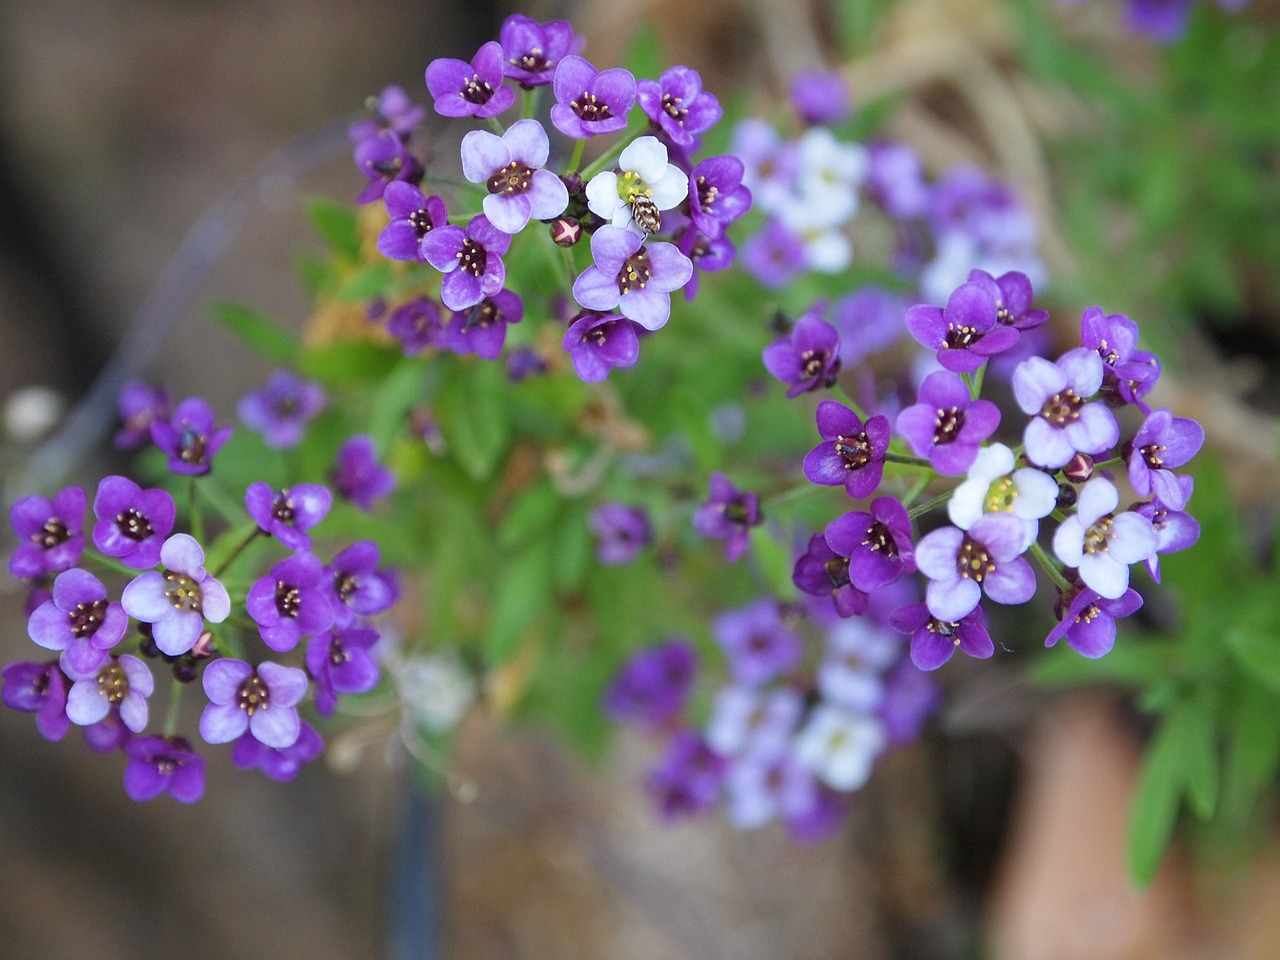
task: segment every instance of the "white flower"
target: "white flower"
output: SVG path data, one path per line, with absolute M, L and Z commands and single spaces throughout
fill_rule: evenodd
M 706 732 L 707 744 L 719 755 L 732 757 L 748 753 L 759 755 L 779 752 L 792 734 L 803 707 L 799 693 L 785 688 L 766 693 L 740 687 L 728 687 L 719 692 Z
M 1120 497 L 1114 485 L 1099 476 L 1088 482 L 1080 491 L 1076 514 L 1061 523 L 1053 539 L 1054 552 L 1063 563 L 1079 570 L 1080 579 L 1103 598 L 1116 599 L 1124 595 L 1129 583 L 1129 564 L 1146 561 L 1156 553 L 1158 538 L 1150 521 L 1131 510 L 1113 514 Z
M 799 169 L 796 177 L 794 196 L 783 215 L 784 222 L 797 227 L 821 228 L 839 226 L 853 217 L 858 207 L 857 190 L 866 178 L 870 163 L 868 151 L 861 144 L 840 142 L 827 128 L 815 127 L 807 131 L 798 141 Z
M 1050 514 L 1055 507 L 1058 495 L 1058 484 L 1043 471 L 1028 467 L 1014 471 L 1015 459 L 1011 450 L 1003 444 L 993 444 L 980 450 L 977 458 L 968 473 L 967 479 L 956 488 L 948 504 L 948 513 L 952 523 L 966 532 L 983 513 L 1010 512 L 1025 522 L 1027 548 L 1035 540 L 1038 529 L 1038 520 Z
M 413 656 L 391 663 L 394 675 L 408 718 L 413 725 L 429 732 L 436 733 L 448 730 L 455 726 L 475 697 L 475 682 L 455 655 L 437 654 L 430 656 Z
M 635 205 L 650 205 L 658 211 L 671 210 L 688 196 L 688 178 L 684 172 L 669 162 L 666 147 L 653 136 L 644 136 L 636 139 L 623 150 L 619 158 L 620 172 L 603 171 L 591 179 L 586 186 L 588 209 L 614 226 L 642 233 L 648 232 L 635 222 Z
M 817 672 L 817 686 L 824 699 L 842 707 L 854 710 L 872 710 L 879 706 L 884 694 L 883 673 L 901 658 L 903 637 L 875 626 L 865 618 L 841 619 L 828 633 L 825 656 Z
M 852 791 L 863 785 L 869 777 L 874 761 L 886 746 L 886 733 L 880 720 L 870 716 L 854 714 L 824 703 L 815 707 L 805 727 L 795 738 L 793 750 L 796 759 L 815 773 L 827 785 L 837 790 Z

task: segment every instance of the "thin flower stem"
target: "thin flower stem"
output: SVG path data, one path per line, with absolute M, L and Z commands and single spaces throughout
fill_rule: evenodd
M 189 483 L 189 505 L 191 534 L 197 542 L 203 542 L 203 525 L 198 502 L 197 477 L 191 476 Z
M 498 136 L 501 136 L 505 133 L 505 129 L 501 122 L 495 117 L 489 117 L 487 120 L 490 127 Z
M 937 507 L 945 504 L 950 500 L 954 491 L 953 490 L 934 497 L 916 506 L 908 511 L 908 518 L 914 520 Z
M 569 173 L 577 172 L 580 166 L 586 142 L 586 139 L 580 139 L 575 142 L 574 149 L 568 169 Z
M 847 400 L 847 406 L 865 423 L 868 418 L 861 406 L 848 389 L 837 379 L 836 385 Z
M 448 220 L 449 224 L 464 226 L 480 214 L 474 213 L 455 213 L 449 215 Z
M 885 452 L 884 461 L 910 466 L 933 469 L 933 465 L 929 460 L 922 458 Z
M 1058 587 L 1065 592 L 1071 589 L 1071 585 L 1059 569 L 1057 565 L 1038 542 L 1032 542 L 1030 550 L 1040 565 L 1049 575 Z
M 423 177 L 422 182 L 426 183 L 463 188 L 473 187 L 473 184 L 469 181 L 453 177 L 443 176 L 432 174 L 428 174 Z
M 581 174 L 584 181 L 589 180 L 593 175 L 601 170 L 628 145 L 636 138 L 634 136 L 629 138 L 623 138 L 613 144 L 608 150 L 589 165 Z
M 535 101 L 534 96 L 536 88 L 524 88 L 522 91 L 522 118 L 527 119 L 532 119 L 534 115 L 534 111 Z
M 809 482 L 788 488 L 763 499 L 761 507 L 775 507 L 784 503 L 801 498 L 816 491 L 824 489 L 825 485 L 820 485 Z
M 261 528 L 255 527 L 251 533 L 235 547 L 231 553 L 219 566 L 211 575 L 216 579 L 220 578 L 222 575 L 247 547 L 254 539 L 263 534 Z
M 139 571 L 128 567 L 116 559 L 92 552 L 87 552 L 82 555 L 84 559 L 107 570 L 127 576 L 134 577 L 138 575 Z
M 1098 471 L 1126 465 L 1125 458 L 1118 456 L 1101 462 L 1095 463 L 1093 467 L 1094 472 Z
M 916 481 L 901 502 L 905 508 L 910 509 L 914 503 L 927 487 L 933 478 L 928 476 L 921 476 Z
M 180 707 L 185 684 L 176 678 L 172 682 L 170 696 L 163 727 L 163 734 L 167 737 L 172 737 L 176 735 L 178 726 Z
M 985 362 L 972 376 L 966 373 L 962 375 L 966 383 L 969 385 L 972 399 L 976 400 L 980 397 L 984 382 L 987 365 Z

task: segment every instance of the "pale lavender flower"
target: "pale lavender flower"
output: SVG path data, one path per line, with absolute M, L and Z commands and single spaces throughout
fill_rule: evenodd
M 670 242 L 646 242 L 644 237 L 627 229 L 605 224 L 592 235 L 591 248 L 594 263 L 580 274 L 573 284 L 573 296 L 583 307 L 600 312 L 618 312 L 651 332 L 665 325 L 670 315 L 670 293 L 682 287 L 692 276 L 692 262 Z
M 735 685 L 722 688 L 717 694 L 706 729 L 706 740 L 711 749 L 725 757 L 759 756 L 766 757 L 773 756 L 787 749 L 805 709 L 804 700 L 798 690 L 785 686 L 762 688 Z
M 322 521 L 329 512 L 333 496 L 326 486 L 313 484 L 299 484 L 275 493 L 266 482 L 256 481 L 246 489 L 245 508 L 264 534 L 277 537 L 281 543 L 293 550 L 310 550 L 311 536 L 305 532 Z
M 372 438 L 366 435 L 358 435 L 350 438 L 339 448 L 336 462 L 329 476 L 330 481 L 339 494 L 362 510 L 371 511 L 377 501 L 390 494 L 396 487 L 396 475 L 378 462 Z
M 163 489 L 143 489 L 127 478 L 120 476 L 107 476 L 99 483 L 92 508 L 97 519 L 92 535 L 94 544 L 104 555 L 121 560 L 125 565 L 138 570 L 148 569 L 159 562 L 161 546 L 172 530 L 175 519 L 175 506 L 172 496 Z
M 307 691 L 307 678 L 304 671 L 264 660 L 255 668 L 243 661 L 232 659 L 216 659 L 205 668 L 203 686 L 210 703 L 205 706 L 199 725 L 201 736 L 210 744 L 226 743 L 241 737 L 248 731 L 262 744 L 280 749 L 290 746 L 299 738 L 300 723 L 296 707 Z
M 926 601 L 930 615 L 945 623 L 957 623 L 977 607 L 983 593 L 1001 604 L 1020 604 L 1030 599 L 1035 593 L 1036 584 L 1034 572 L 1022 554 L 1027 546 L 1023 522 L 1017 517 L 1004 513 L 983 514 L 967 531 L 949 525 L 928 533 L 916 546 L 916 559 L 920 572 L 930 579 L 926 592 Z
M 121 601 L 125 611 L 136 620 L 150 624 L 155 645 L 166 655 L 178 656 L 193 648 L 204 629 L 204 622 L 221 623 L 231 612 L 230 598 L 222 584 L 204 570 L 204 552 L 195 539 L 186 534 L 174 534 L 161 547 L 160 561 L 164 568 L 163 572 L 150 571 L 142 574 L 125 587 Z
M 106 661 L 109 650 L 123 638 L 129 620 L 120 602 L 109 601 L 107 590 L 95 576 L 78 567 L 58 574 L 53 584 L 52 599 L 45 602 L 33 612 L 28 622 L 28 635 L 35 643 L 44 648 L 62 652 L 62 666 L 70 675 L 81 676 L 96 670 Z
M 905 144 L 892 142 L 874 142 L 869 145 L 869 166 L 865 187 L 875 202 L 894 218 L 904 220 L 922 217 L 929 203 L 930 195 L 919 155 L 913 148 Z
M 429 64 L 425 77 L 428 88 L 434 99 L 434 109 L 442 116 L 454 118 L 469 116 L 484 119 L 497 116 L 513 104 L 515 95 L 512 89 L 504 85 L 504 56 L 502 46 L 496 41 L 489 41 L 482 46 L 470 62 L 449 58 L 439 58 Z
M 1096 476 L 1080 489 L 1075 514 L 1069 517 L 1058 527 L 1053 540 L 1054 552 L 1063 563 L 1078 570 L 1083 583 L 1106 599 L 1119 599 L 1129 586 L 1129 565 L 1149 559 L 1157 551 L 1158 539 L 1150 520 L 1133 511 L 1115 512 L 1120 497 L 1114 485 L 1104 478 Z
M 320 384 L 303 379 L 286 370 L 274 370 L 263 389 L 246 394 L 238 403 L 237 412 L 241 420 L 248 426 L 261 434 L 268 446 L 278 449 L 288 449 L 298 445 L 307 424 L 325 405 L 325 393 Z
M 902 656 L 902 639 L 870 618 L 851 618 L 837 622 L 827 633 L 824 656 L 817 669 L 816 676 L 817 689 L 825 701 L 853 712 L 869 712 L 877 709 L 884 696 L 884 675 Z
M 141 733 L 147 725 L 148 715 L 147 699 L 154 691 L 154 679 L 143 661 L 128 654 L 117 657 L 110 657 L 105 664 L 84 674 L 70 674 L 74 681 L 67 695 L 67 716 L 74 723 L 85 726 L 101 722 L 113 706 L 119 707 L 121 721 L 134 733 Z
M 1102 387 L 1103 362 L 1095 351 L 1080 347 L 1065 354 L 1055 363 L 1041 357 L 1033 357 L 1025 361 L 1015 370 L 1012 383 L 1016 401 L 1023 412 L 1033 417 L 1023 434 L 1027 458 L 1034 464 L 1054 469 L 1064 466 L 1077 451 L 1090 455 L 1106 452 L 1119 438 L 1119 429 L 1113 414 L 1101 404 L 1085 402 Z
M 752 276 L 763 285 L 772 289 L 778 289 L 786 286 L 806 268 L 804 240 L 777 220 L 770 218 L 762 229 L 744 243 L 742 255 L 743 265 Z
M 723 612 L 713 622 L 712 633 L 728 659 L 732 675 L 737 683 L 747 686 L 757 686 L 784 674 L 798 665 L 802 654 L 802 642 L 799 636 L 784 623 L 778 603 L 770 598 L 762 598 L 743 607 Z
M 684 147 L 694 147 L 699 135 L 711 128 L 724 114 L 717 98 L 703 90 L 701 78 L 697 71 L 682 65 L 669 68 L 656 80 L 643 79 L 636 82 L 637 98 L 640 106 L 653 125 L 674 144 Z
M 1195 419 L 1174 417 L 1168 409 L 1159 409 L 1150 414 L 1133 439 L 1128 460 L 1128 478 L 1135 492 L 1141 496 L 1154 496 L 1172 510 L 1182 510 L 1186 503 L 1178 478 L 1170 468 L 1182 466 L 1198 452 L 1205 439 L 1204 428 Z
M 505 60 L 504 75 L 528 89 L 551 84 L 559 61 L 565 56 L 576 53 L 582 47 L 582 38 L 575 33 L 570 23 L 564 20 L 553 20 L 541 23 L 521 14 L 511 14 L 500 27 L 499 38 Z
M 1195 544 L 1200 536 L 1200 525 L 1191 515 L 1182 510 L 1175 510 L 1162 503 L 1158 497 L 1151 502 L 1142 504 L 1133 508 L 1135 512 L 1149 520 L 1156 534 L 1157 542 L 1155 553 L 1144 562 L 1153 580 L 1158 584 L 1161 580 L 1159 555 L 1184 550 Z M 1193 477 L 1184 475 L 1177 477 L 1184 503 L 1190 499 L 1194 485 Z
M 544 169 L 549 153 L 549 140 L 541 124 L 531 119 L 521 119 L 512 124 L 500 137 L 488 131 L 474 130 L 464 136 L 461 148 L 462 169 L 465 177 L 471 182 L 485 184 L 488 192 L 482 203 L 484 214 L 497 230 L 514 235 L 524 228 L 530 219 L 549 220 L 560 215 L 568 204 L 568 194 L 564 183 L 554 172 Z

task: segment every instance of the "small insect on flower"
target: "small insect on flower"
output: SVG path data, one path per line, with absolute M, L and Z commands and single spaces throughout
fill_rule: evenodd
M 661 217 L 658 207 L 650 195 L 646 193 L 637 193 L 628 199 L 631 204 L 634 221 L 647 236 L 657 233 L 661 228 Z

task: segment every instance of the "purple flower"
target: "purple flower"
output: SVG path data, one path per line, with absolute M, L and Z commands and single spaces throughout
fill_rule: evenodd
M 120 603 L 108 600 L 107 590 L 97 578 L 82 569 L 74 568 L 58 575 L 54 582 L 52 599 L 45 602 L 32 613 L 28 623 L 28 634 L 35 643 L 44 648 L 62 652 L 62 663 L 65 670 L 73 676 L 85 675 L 98 669 L 107 658 L 107 651 L 123 638 L 129 619 Z
M 785 287 L 805 269 L 805 257 L 804 240 L 775 219 L 770 219 L 760 231 L 745 242 L 743 248 L 743 264 L 751 275 L 764 286 L 774 289 Z
M 1077 451 L 1091 455 L 1104 452 L 1115 444 L 1119 436 L 1118 426 L 1112 413 L 1099 403 L 1087 403 L 1086 399 L 1098 392 L 1103 380 L 1103 363 L 1097 353 L 1086 348 L 1078 348 L 1065 354 L 1055 363 L 1041 357 L 1033 357 L 1023 362 L 1014 372 L 1012 383 L 1016 401 L 1023 412 L 1034 417 L 1024 430 L 1025 453 L 1030 461 L 1039 466 L 1056 469 L 1068 463 Z
M 47 663 L 15 662 L 0 668 L 0 675 L 4 681 L 0 696 L 9 708 L 22 712 L 37 714 L 36 723 L 38 730 L 45 739 L 56 742 L 64 736 L 70 724 L 66 714 L 68 679 L 55 661 Z
M 123 426 L 113 437 L 113 443 L 117 449 L 127 450 L 136 449 L 151 441 L 150 424 L 157 419 L 163 420 L 169 417 L 169 396 L 162 387 L 154 387 L 142 381 L 130 380 L 122 386 L 118 399 L 118 410 Z
M 558 64 L 564 56 L 578 52 L 582 45 L 582 38 L 575 34 L 569 21 L 556 20 L 540 23 L 519 13 L 507 17 L 500 28 L 499 39 L 505 60 L 504 75 L 527 89 L 551 84 Z
M 306 425 L 325 405 L 325 393 L 320 384 L 304 380 L 286 370 L 275 370 L 271 374 L 264 388 L 245 395 L 238 404 L 237 413 L 246 425 L 263 435 L 266 445 L 276 449 L 289 449 L 299 444 Z
M 265 661 L 255 668 L 240 660 L 218 659 L 209 664 L 203 675 L 203 687 L 210 702 L 204 709 L 199 724 L 201 736 L 210 744 L 227 743 L 240 737 L 248 730 L 260 743 L 280 749 L 290 746 L 299 738 L 300 722 L 296 707 L 307 691 L 307 677 L 303 670 Z
M 1134 402 L 1122 396 L 1122 385 L 1143 384 L 1148 390 L 1159 376 L 1159 365 L 1150 363 L 1151 355 L 1137 349 L 1139 335 L 1138 324 L 1124 314 L 1106 315 L 1098 305 L 1085 310 L 1081 318 L 1081 345 L 1098 353 L 1104 365 L 1104 393 L 1115 396 L 1120 402 Z
M 715 239 L 706 237 L 690 223 L 675 231 L 674 238 L 678 250 L 689 258 L 695 269 L 690 279 L 683 289 L 686 301 L 691 301 L 696 297 L 699 286 L 699 272 L 714 272 L 726 269 L 735 261 L 736 249 L 726 235 Z
M 387 320 L 387 330 L 400 341 L 403 352 L 409 356 L 414 356 L 429 348 L 439 348 L 443 341 L 443 330 L 439 307 L 427 297 L 417 297 L 397 307 Z
M 380 638 L 377 630 L 362 628 L 349 628 L 342 630 L 332 630 L 325 634 L 314 637 L 308 644 L 306 652 L 307 669 L 316 681 L 315 704 L 317 712 L 323 716 L 331 716 L 336 706 L 338 693 L 356 694 L 368 692 L 378 684 L 380 667 L 368 650 Z
M 267 483 L 257 480 L 246 489 L 245 508 L 264 534 L 276 537 L 291 550 L 310 550 L 311 538 L 305 531 L 321 522 L 329 512 L 333 497 L 326 486 L 311 484 L 299 484 L 275 494 Z
M 420 183 L 424 172 L 422 165 L 409 149 L 406 138 L 386 129 L 378 135 L 361 140 L 356 145 L 353 158 L 357 168 L 368 181 L 356 199 L 356 204 L 366 204 L 381 199 L 390 185 L 399 182 L 414 184 Z
M 1016 271 L 1007 272 L 997 278 L 983 270 L 975 269 L 969 273 L 968 281 L 985 288 L 995 302 L 997 322 L 1021 331 L 1033 329 L 1042 325 L 1050 318 L 1047 311 L 1032 307 L 1034 293 L 1030 279 L 1023 273 Z
M 582 311 L 567 329 L 562 341 L 563 348 L 568 351 L 576 373 L 583 382 L 598 382 L 604 380 L 614 367 L 631 367 L 639 356 L 639 339 L 631 321 L 616 313 L 601 313 L 594 311 Z
M 911 636 L 910 651 L 912 663 L 921 670 L 935 670 L 947 662 L 957 648 L 974 658 L 983 659 L 990 658 L 994 652 L 994 645 L 986 628 L 981 606 L 977 606 L 958 621 L 943 621 L 932 615 L 924 602 L 900 608 L 891 616 L 890 623 L 896 630 Z
M 1135 590 L 1127 589 L 1117 598 L 1105 598 L 1096 591 L 1078 584 L 1059 624 L 1046 636 L 1045 647 L 1051 647 L 1064 636 L 1071 647 L 1084 656 L 1094 659 L 1102 657 L 1112 649 L 1116 635 L 1116 619 L 1135 613 L 1143 604 L 1143 599 Z
M 868 593 L 899 580 L 903 574 L 916 571 L 916 560 L 911 538 L 911 524 L 906 510 L 899 501 L 890 497 L 879 497 L 871 502 L 869 511 L 850 511 L 827 525 L 824 538 L 836 554 L 849 558 L 849 578 L 855 587 Z
M 988 400 L 971 400 L 969 389 L 958 374 L 946 370 L 932 373 L 924 379 L 919 390 L 917 403 L 902 410 L 896 420 L 897 428 L 918 456 L 926 457 L 940 474 L 955 476 L 965 473 L 977 458 L 980 444 L 994 433 L 1000 421 L 999 409 Z
M 1194 419 L 1173 417 L 1168 409 L 1160 409 L 1152 412 L 1132 440 L 1128 463 L 1128 478 L 1135 492 L 1141 496 L 1155 496 L 1166 506 L 1174 510 L 1182 510 L 1186 503 L 1178 478 L 1169 468 L 1181 466 L 1190 460 L 1199 450 L 1205 439 L 1203 427 Z
M 147 699 L 154 691 L 154 679 L 143 661 L 129 655 L 109 658 L 106 663 L 84 674 L 69 674 L 74 681 L 67 695 L 67 717 L 76 724 L 86 726 L 100 722 L 105 718 L 112 707 L 118 707 L 120 718 L 126 727 L 134 733 L 141 733 L 147 725 L 148 715 Z
M 651 332 L 664 326 L 670 315 L 670 293 L 681 288 L 692 276 L 692 262 L 672 244 L 664 242 L 645 242 L 645 237 L 627 229 L 605 224 L 592 235 L 591 248 L 594 264 L 580 274 L 573 284 L 573 296 L 583 307 L 600 312 L 617 311 Z
M 511 236 L 497 229 L 484 215 L 473 217 L 466 228 L 450 225 L 434 229 L 424 238 L 422 246 L 424 258 L 445 275 L 441 289 L 441 301 L 451 310 L 464 310 L 501 291 L 505 281 L 505 267 L 501 258 L 510 245 Z
M 797 588 L 808 594 L 816 596 L 830 596 L 837 614 L 842 617 L 849 617 L 863 613 L 868 609 L 869 595 L 853 585 L 849 578 L 849 558 L 836 553 L 831 549 L 822 533 L 814 533 L 810 539 L 805 554 L 798 559 L 793 569 L 792 579 Z
M 824 442 L 811 450 L 804 460 L 804 474 L 812 483 L 831 486 L 844 485 L 849 496 L 858 499 L 870 496 L 879 485 L 883 472 L 884 456 L 889 444 L 890 429 L 887 417 L 873 416 L 864 424 L 856 413 L 836 401 L 825 400 L 819 403 L 816 414 L 818 431 Z
M 705 811 L 715 805 L 719 797 L 726 769 L 726 761 L 711 750 L 697 732 L 684 729 L 671 738 L 666 754 L 657 766 L 650 771 L 646 781 L 646 789 L 655 798 L 661 817 L 668 820 Z
M 185 737 L 172 737 L 148 736 L 132 738 L 124 748 L 129 760 L 124 773 L 124 788 L 130 798 L 138 802 L 151 800 L 166 792 L 180 802 L 190 804 L 200 800 L 205 790 L 205 758 L 195 752 Z
M 536 349 L 526 346 L 518 346 L 508 353 L 506 360 L 507 374 L 508 380 L 513 383 L 519 383 L 531 376 L 547 373 L 549 369 L 546 360 Z
M 557 102 L 550 107 L 550 117 L 554 126 L 565 135 L 575 139 L 619 132 L 625 129 L 627 115 L 636 100 L 636 80 L 626 69 L 614 68 L 598 73 L 591 63 L 580 56 L 570 55 L 562 58 L 555 71 L 552 85 Z
M 913 148 L 905 144 L 890 142 L 876 142 L 869 145 L 869 167 L 865 186 L 873 200 L 891 216 L 901 221 L 921 217 L 929 204 L 929 189 L 926 183 L 919 155 Z
M 411 100 L 402 87 L 388 84 L 377 97 L 369 97 L 365 106 L 374 116 L 352 123 L 348 128 L 348 139 L 355 142 L 377 136 L 384 131 L 390 131 L 407 139 L 413 130 L 425 118 L 425 108 Z
M 847 84 L 839 71 L 799 70 L 791 78 L 789 92 L 792 105 L 799 117 L 808 125 L 827 125 L 841 122 L 851 116 L 851 100 Z
M 778 603 L 770 598 L 762 598 L 744 607 L 724 612 L 717 617 L 712 626 L 713 635 L 727 656 L 735 682 L 747 686 L 759 686 L 798 666 L 803 652 L 801 638 L 784 624 Z
M 329 597 L 334 616 L 334 628 L 342 629 L 350 625 L 356 616 L 373 616 L 389 609 L 396 601 L 398 593 L 393 577 L 377 569 L 379 561 L 379 549 L 373 541 L 358 541 L 337 554 L 327 570 Z
M 472 116 L 481 119 L 495 117 L 513 104 L 515 96 L 514 91 L 503 84 L 504 64 L 503 48 L 497 41 L 489 41 L 482 46 L 470 62 L 449 58 L 439 58 L 429 64 L 425 76 L 427 86 L 434 99 L 434 109 L 442 116 L 454 118 Z
M 467 309 L 454 313 L 444 331 L 443 342 L 447 348 L 458 354 L 474 354 L 485 359 L 495 359 L 501 354 L 508 326 L 522 321 L 524 305 L 518 295 L 511 291 L 503 289 Z
M 294 648 L 303 636 L 315 636 L 328 629 L 334 620 L 327 594 L 327 580 L 320 560 L 310 553 L 302 552 L 289 557 L 275 564 L 268 575 L 256 580 L 247 594 L 246 608 L 249 615 L 257 624 L 264 643 L 274 651 L 285 652 Z
M 652 542 L 652 533 L 646 512 L 641 507 L 633 507 L 618 503 L 605 503 L 594 507 L 589 518 L 589 525 L 597 541 L 597 560 L 604 565 L 623 565 L 631 562 L 639 552 Z
M 119 559 L 126 565 L 137 570 L 149 569 L 159 562 L 161 545 L 174 526 L 175 506 L 171 494 L 161 489 L 142 489 L 136 483 L 122 476 L 108 476 L 101 481 L 94 499 L 93 510 L 98 520 L 92 532 L 93 543 L 104 555 Z
M 714 240 L 724 232 L 724 228 L 751 209 L 751 192 L 741 182 L 746 169 L 736 156 L 707 157 L 693 169 L 693 175 L 689 177 L 689 215 L 700 232 L 709 239 Z
M 559 216 L 568 205 L 568 193 L 564 182 L 552 171 L 544 169 L 549 153 L 549 140 L 541 124 L 531 118 L 515 121 L 500 137 L 487 131 L 475 130 L 464 135 L 461 148 L 462 168 L 467 181 L 486 184 L 487 193 L 482 202 L 484 214 L 497 230 L 514 235 L 524 228 L 530 219 L 549 220 Z
M 167 465 L 170 471 L 183 475 L 203 475 L 210 472 L 212 458 L 231 436 L 233 429 L 230 425 L 217 427 L 212 409 L 202 398 L 192 397 L 184 400 L 177 406 L 168 420 L 155 420 L 149 425 L 153 442 L 168 456 Z
M 890 747 L 908 744 L 919 738 L 924 723 L 938 708 L 942 701 L 942 692 L 933 678 L 905 659 L 887 676 L 885 696 L 878 714 L 884 725 Z
M 70 569 L 79 562 L 84 544 L 82 525 L 87 496 L 82 488 L 72 486 L 59 491 L 51 501 L 38 495 L 25 496 L 15 501 L 10 510 L 10 522 L 19 542 L 9 560 L 9 573 L 20 579 L 34 579 Z
M 240 737 L 232 748 L 231 759 L 237 768 L 244 770 L 259 769 L 267 777 L 278 782 L 288 782 L 296 778 L 306 763 L 315 759 L 323 752 L 324 742 L 316 730 L 305 722 L 301 722 L 296 740 L 286 747 L 278 748 L 263 743 L 250 734 Z
M 835 328 L 812 311 L 799 317 L 788 336 L 772 343 L 763 349 L 763 363 L 772 376 L 789 386 L 786 397 L 793 398 L 803 393 L 831 386 L 835 383 L 840 366 L 840 337 Z
M 606 714 L 616 722 L 633 724 L 653 729 L 660 729 L 672 723 L 683 711 L 697 674 L 697 654 L 685 640 L 673 639 L 636 652 L 618 674 L 606 692 L 603 705 Z
M 125 587 L 121 601 L 125 611 L 136 620 L 152 625 L 152 636 L 158 648 L 166 655 L 179 656 L 194 647 L 204 629 L 204 622 L 221 623 L 231 612 L 230 598 L 222 584 L 207 573 L 203 567 L 204 553 L 199 544 L 187 534 L 177 534 L 168 538 L 161 547 L 160 560 L 165 568 L 163 572 L 150 571 L 142 574 Z
M 925 347 L 936 350 L 939 363 L 947 370 L 966 373 L 975 371 L 991 356 L 1009 349 L 1017 342 L 1019 334 L 1016 328 L 999 324 L 997 301 L 989 287 L 981 283 L 967 282 L 952 292 L 945 309 L 923 304 L 910 307 L 906 315 L 906 324 L 913 337 Z
M 1183 511 L 1170 508 L 1157 498 L 1151 502 L 1138 505 L 1133 510 L 1150 521 L 1156 534 L 1157 542 L 1155 553 L 1144 562 L 1155 583 L 1160 583 L 1159 555 L 1184 550 L 1195 544 L 1200 536 L 1200 525 L 1191 515 Z M 1194 484 L 1192 477 L 1183 475 L 1178 478 L 1184 503 L 1190 498 Z
M 1027 545 L 1023 520 L 1006 513 L 983 514 L 966 531 L 950 526 L 937 529 L 924 536 L 915 549 L 920 572 L 930 579 L 926 592 L 926 601 L 930 615 L 945 623 L 959 623 L 978 606 L 982 593 L 1001 604 L 1020 604 L 1030 599 L 1036 588 L 1035 574 L 1022 554 Z
M 908 304 L 904 297 L 885 288 L 867 285 L 834 303 L 830 312 L 830 318 L 840 335 L 840 359 L 843 367 L 851 367 L 871 355 L 892 346 L 906 333 L 903 320 Z
M 709 129 L 720 120 L 723 112 L 718 100 L 715 96 L 702 90 L 702 79 L 696 70 L 682 65 L 672 67 L 663 72 L 658 80 L 643 79 L 636 82 L 636 92 L 639 105 L 654 126 L 674 144 L 687 148 L 695 145 L 697 136 Z
M 1159 44 L 1171 44 L 1180 39 L 1186 31 L 1195 0 L 1126 0 L 1125 20 L 1130 30 L 1137 34 L 1147 37 Z
M 1114 512 L 1120 499 L 1116 487 L 1103 477 L 1095 477 L 1080 489 L 1075 513 L 1060 524 L 1053 538 L 1054 552 L 1063 563 L 1079 570 L 1080 579 L 1104 598 L 1117 599 L 1125 594 L 1129 583 L 1129 565 L 1149 559 L 1157 549 L 1157 537 L 1150 520 L 1132 511 Z
M 395 181 L 386 185 L 382 196 L 390 221 L 379 234 L 376 247 L 387 258 L 404 261 L 423 261 L 422 241 L 431 230 L 448 225 L 448 215 L 444 201 L 438 196 L 426 197 L 419 188 L 408 182 Z
M 91 751 L 101 754 L 111 754 L 123 749 L 135 736 L 121 719 L 118 705 L 113 705 L 101 720 L 81 728 L 85 744 Z
M 695 529 L 705 537 L 725 540 L 725 557 L 728 562 L 736 562 L 746 551 L 749 541 L 749 530 L 762 522 L 763 518 L 759 506 L 759 498 L 755 493 L 739 491 L 723 473 L 712 473 L 709 479 L 710 499 L 696 508 L 692 519 Z
M 374 502 L 390 494 L 396 488 L 396 478 L 393 472 L 378 463 L 372 439 L 366 435 L 358 435 L 348 439 L 339 449 L 336 463 L 328 478 L 339 493 L 362 510 L 369 511 L 373 509 Z

